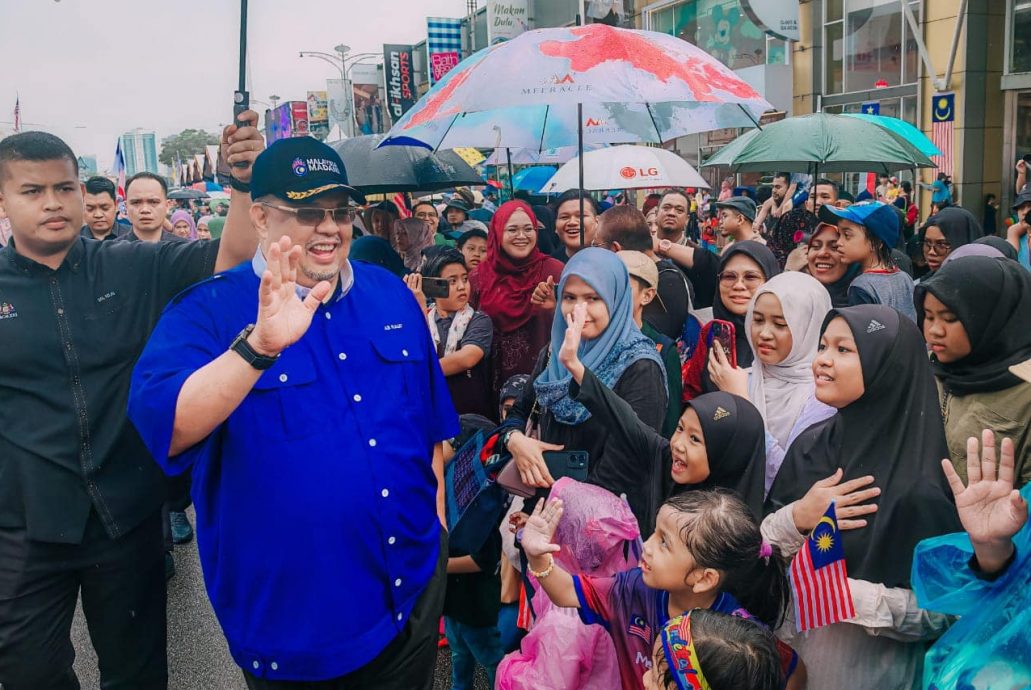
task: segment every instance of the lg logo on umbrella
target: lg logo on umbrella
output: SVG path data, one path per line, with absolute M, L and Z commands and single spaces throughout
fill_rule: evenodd
M 632 179 L 637 176 L 647 177 L 649 176 L 653 177 L 659 175 L 657 168 L 652 167 L 647 169 L 641 168 L 636 168 L 629 166 L 627 166 L 620 169 L 619 174 L 626 179 Z

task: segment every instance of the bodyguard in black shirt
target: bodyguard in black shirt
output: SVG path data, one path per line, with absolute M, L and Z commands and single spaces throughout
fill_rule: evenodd
M 160 243 L 91 241 L 80 237 L 84 203 L 74 154 L 63 141 L 46 133 L 28 132 L 0 140 L 0 204 L 12 222 L 13 239 L 0 253 L 0 590 L 0 684 L 7 690 L 80 688 L 71 666 L 74 654 L 68 633 L 80 588 L 84 612 L 99 657 L 102 688 L 166 688 L 167 682 L 164 561 L 160 510 L 164 495 L 163 476 L 125 415 L 131 370 L 165 304 L 188 285 L 252 257 L 257 243 L 248 222 L 249 195 L 235 192 L 222 242 Z M 243 189 L 250 178 L 250 164 L 264 145 L 255 127 L 228 127 L 222 138 L 230 159 L 248 164 L 233 171 Z

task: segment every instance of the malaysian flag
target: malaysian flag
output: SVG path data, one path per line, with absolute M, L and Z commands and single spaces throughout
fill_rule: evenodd
M 629 622 L 628 629 L 628 633 L 635 635 L 651 643 L 652 640 L 650 627 L 645 620 L 643 616 L 639 615 L 633 615 Z
M 942 156 L 934 156 L 930 159 L 937 165 L 939 172 L 943 172 L 951 177 L 953 173 L 955 102 L 955 93 L 938 93 L 933 96 L 932 103 L 932 128 L 931 139 L 935 146 L 942 152 Z
M 116 146 L 116 150 L 114 164 L 114 169 L 117 179 L 117 188 L 118 194 L 121 199 L 125 199 L 126 168 L 124 158 L 119 140 Z
M 13 119 L 13 128 L 15 133 L 20 132 L 21 121 L 20 112 L 20 96 L 16 95 L 16 103 L 14 108 Z
M 462 46 L 461 19 L 433 17 L 427 17 L 427 37 L 426 48 L 428 57 L 430 82 L 431 86 L 442 78 L 461 60 Z
M 790 576 L 797 629 L 802 632 L 853 618 L 856 614 L 848 582 L 841 534 L 837 526 L 835 508 L 832 502 L 828 509 L 793 560 L 790 567 Z

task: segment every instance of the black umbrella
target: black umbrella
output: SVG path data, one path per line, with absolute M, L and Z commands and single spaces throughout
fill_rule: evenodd
M 208 198 L 208 194 L 194 189 L 183 188 L 171 191 L 167 196 L 168 199 L 173 200 L 191 200 Z
M 449 150 L 434 153 L 423 147 L 391 146 L 376 149 L 384 135 L 379 134 L 355 137 L 330 144 L 340 155 L 344 163 L 350 184 L 365 194 L 377 194 L 389 192 L 430 192 L 462 186 L 481 186 L 486 184 L 480 175 L 457 154 Z

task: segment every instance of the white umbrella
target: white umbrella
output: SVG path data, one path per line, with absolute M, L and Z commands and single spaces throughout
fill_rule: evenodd
M 693 167 L 677 154 L 662 148 L 643 146 L 623 145 L 614 146 L 585 153 L 583 159 L 584 180 L 582 188 L 590 190 L 627 189 L 662 187 L 692 187 L 709 188 L 709 184 Z M 556 173 L 541 189 L 541 193 L 559 193 L 578 187 L 579 165 L 575 157 L 562 166 Z

